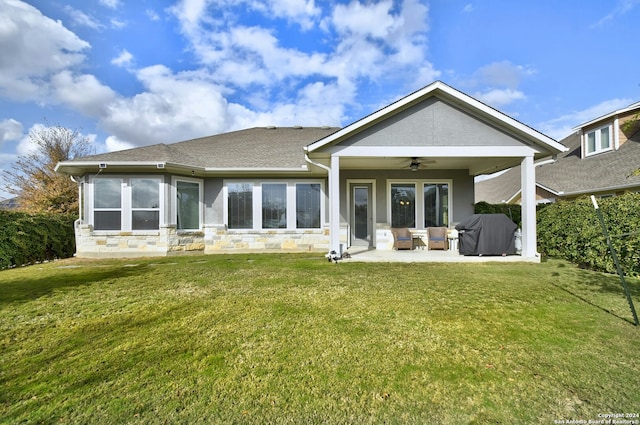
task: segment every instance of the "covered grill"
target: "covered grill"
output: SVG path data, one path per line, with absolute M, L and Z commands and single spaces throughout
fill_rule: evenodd
M 474 214 L 456 226 L 459 233 L 459 253 L 462 255 L 506 255 L 516 253 L 515 240 L 516 224 L 503 214 Z

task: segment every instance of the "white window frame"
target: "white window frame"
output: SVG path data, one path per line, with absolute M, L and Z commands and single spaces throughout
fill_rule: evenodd
M 423 180 L 420 184 L 421 193 L 422 201 L 421 206 L 422 218 L 421 225 L 427 227 L 424 225 L 425 217 L 424 194 L 424 189 L 426 185 L 440 185 L 447 184 L 447 223 L 443 223 L 442 226 L 449 227 L 452 221 L 452 214 L 451 210 L 452 206 L 452 182 L 444 180 L 442 181 L 431 181 Z
M 114 209 L 94 209 L 94 202 L 95 196 L 94 187 L 95 189 L 94 181 L 101 179 L 116 179 L 121 181 L 121 205 L 120 209 L 121 217 L 121 228 L 118 230 L 93 230 L 98 233 L 111 234 L 117 234 L 123 232 L 131 232 L 134 234 L 157 233 L 159 229 L 165 222 L 165 181 L 163 176 L 153 175 L 110 175 L 106 175 L 96 176 L 92 177 L 88 183 L 89 186 L 86 195 L 86 203 L 88 210 L 89 225 L 94 225 L 94 211 L 107 210 L 116 210 Z M 159 218 L 158 229 L 148 230 L 132 230 L 132 196 L 131 179 L 153 179 L 158 181 L 159 185 Z
M 204 223 L 203 219 L 204 215 L 204 189 L 203 180 L 201 179 L 177 176 L 173 176 L 171 183 L 171 224 L 176 226 L 176 230 L 178 233 L 189 232 L 194 232 L 201 231 Z M 194 183 L 198 184 L 199 190 L 199 204 L 198 208 L 199 218 L 199 225 L 197 229 L 177 229 L 177 188 L 178 182 Z
M 604 152 L 613 151 L 614 142 L 613 125 L 610 123 L 588 131 L 583 134 L 583 145 L 585 156 L 586 157 L 599 154 Z M 609 146 L 605 148 L 602 147 L 602 143 L 601 138 L 602 130 L 608 128 L 609 132 Z M 595 149 L 592 153 L 588 151 L 588 134 L 595 133 Z
M 320 230 L 325 222 L 325 185 L 323 180 L 319 179 L 280 179 L 258 180 L 260 181 L 241 179 L 237 180 L 233 179 L 228 179 L 223 181 L 223 221 L 228 230 L 236 232 L 252 231 L 276 232 L 314 230 Z M 253 229 L 229 229 L 228 225 L 229 221 L 228 212 L 228 185 L 236 183 L 245 184 L 250 184 L 253 192 L 252 199 L 253 225 Z M 262 186 L 265 184 L 282 184 L 286 185 L 286 228 L 262 228 Z M 316 228 L 297 228 L 296 193 L 297 184 L 320 184 L 320 227 Z
M 424 224 L 424 186 L 427 184 L 448 184 L 448 202 L 447 206 L 448 210 L 448 223 L 444 224 L 447 228 L 451 227 L 453 215 L 453 179 L 391 179 L 386 181 L 387 191 L 386 195 L 387 201 L 387 224 L 391 225 L 392 221 L 391 212 L 392 214 L 391 185 L 394 184 L 415 184 L 416 196 L 415 200 L 416 206 L 416 213 L 415 222 L 417 227 L 413 228 L 420 230 L 425 229 Z

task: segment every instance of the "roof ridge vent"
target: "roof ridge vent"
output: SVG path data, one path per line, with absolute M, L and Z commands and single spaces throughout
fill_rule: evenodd
M 276 126 L 271 125 L 269 126 L 264 127 L 269 130 L 277 129 L 276 128 Z
M 299 125 L 295 125 L 291 128 L 296 129 L 302 129 L 303 127 Z

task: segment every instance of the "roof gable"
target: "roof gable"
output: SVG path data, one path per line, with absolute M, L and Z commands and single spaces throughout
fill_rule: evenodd
M 387 128 L 402 117 L 404 126 L 410 130 L 412 123 L 407 114 L 425 107 L 432 112 L 440 111 L 437 122 L 432 120 L 432 125 L 436 124 L 441 128 L 427 133 L 432 135 L 431 139 L 427 138 L 422 140 L 442 146 L 451 145 L 462 146 L 466 143 L 472 143 L 459 127 L 443 118 L 457 117 L 467 124 L 474 123 L 470 128 L 478 130 L 478 123 L 497 130 L 524 144 L 534 146 L 546 155 L 554 154 L 565 151 L 565 147 L 551 138 L 467 95 L 454 89 L 442 82 L 437 81 L 369 115 L 318 141 L 307 146 L 307 152 L 320 152 L 331 146 L 346 143 L 354 143 L 354 140 L 362 140 L 363 135 L 371 135 L 371 128 L 375 126 L 379 129 Z M 497 144 L 505 143 L 505 139 L 500 138 Z M 422 129 L 426 128 L 428 124 L 422 124 Z M 370 139 L 369 143 L 378 143 Z M 381 123 L 388 123 L 386 127 Z

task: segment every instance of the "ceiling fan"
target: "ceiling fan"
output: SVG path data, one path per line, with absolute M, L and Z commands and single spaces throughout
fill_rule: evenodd
M 431 160 L 423 159 L 417 157 L 413 157 L 408 167 L 409 168 L 413 171 L 418 171 L 416 170 L 420 169 L 421 165 L 423 166 L 426 164 L 431 164 L 436 162 L 435 160 Z

